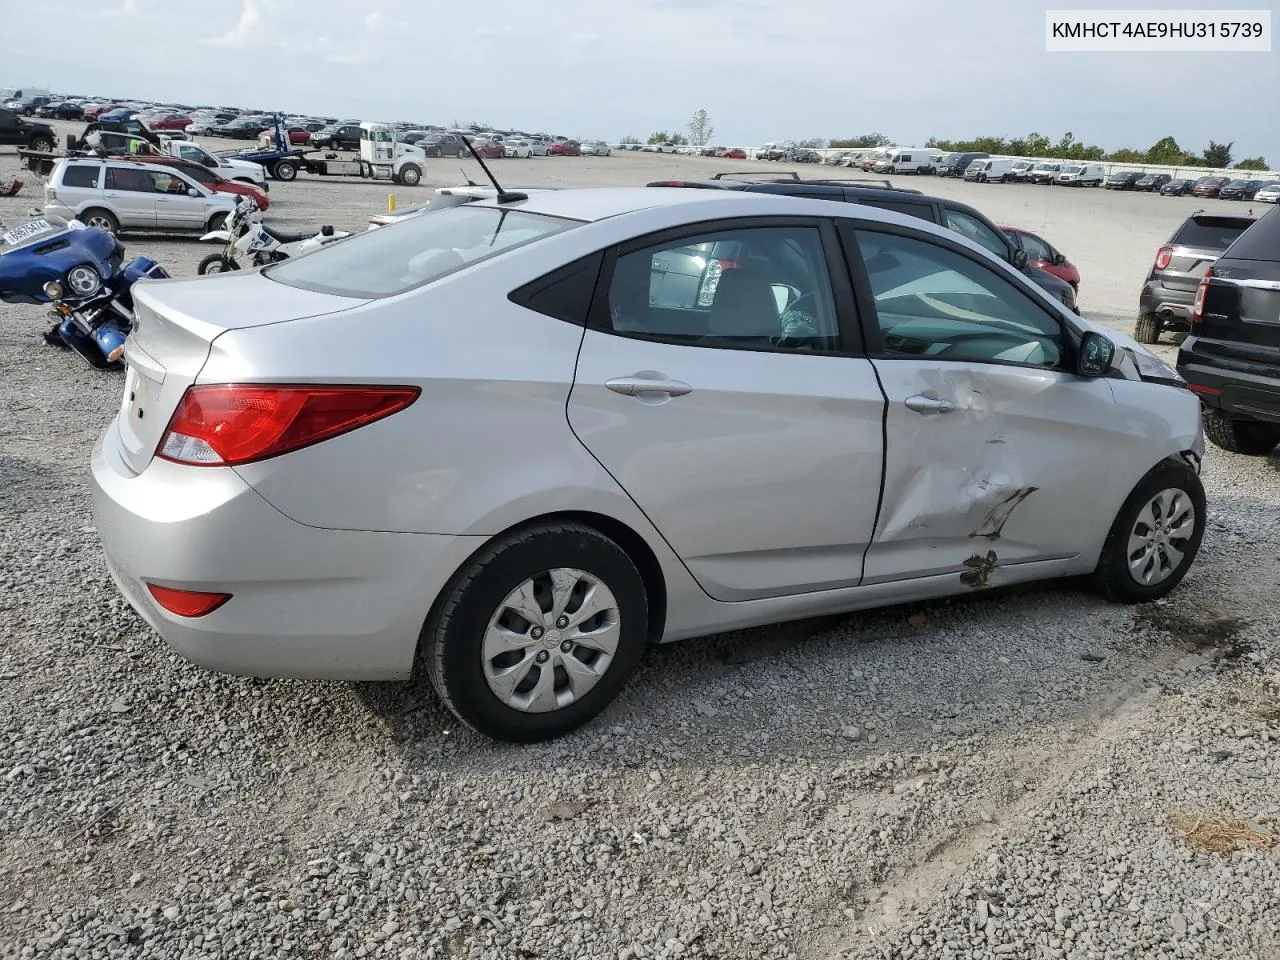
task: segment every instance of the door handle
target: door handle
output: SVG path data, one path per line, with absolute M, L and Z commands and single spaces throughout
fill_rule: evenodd
M 949 400 L 941 399 L 920 395 L 916 395 L 907 398 L 904 403 L 909 409 L 925 415 L 947 413 L 954 411 L 956 406 Z
M 680 381 L 663 378 L 629 377 L 607 380 L 605 386 L 611 391 L 627 396 L 634 396 L 644 393 L 659 393 L 671 396 L 680 396 L 690 393 L 693 388 L 688 384 Z

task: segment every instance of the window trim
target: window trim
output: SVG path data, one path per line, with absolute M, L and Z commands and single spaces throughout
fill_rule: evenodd
M 629 239 L 606 249 L 588 317 L 587 329 L 618 337 L 702 349 L 773 353 L 794 356 L 835 356 L 863 358 L 867 356 L 857 301 L 833 218 L 788 215 L 784 216 L 753 216 L 702 220 L 656 231 Z M 709 345 L 674 341 L 662 335 L 614 330 L 608 303 L 608 293 L 612 285 L 617 258 L 655 246 L 714 233 L 738 230 L 799 227 L 818 231 L 835 310 L 839 347 L 833 351 L 805 352 L 785 347 L 720 343 Z
M 1040 371 L 1073 374 L 1076 368 L 1076 356 L 1083 331 L 1061 313 L 1044 302 L 1049 295 L 1005 261 L 990 255 L 996 261 L 1005 265 L 1014 276 L 1009 276 L 995 268 L 951 237 L 937 236 L 894 224 L 862 218 L 841 218 L 838 232 L 846 249 L 846 262 L 858 300 L 858 316 L 863 319 L 863 341 L 867 346 L 867 356 L 874 360 L 930 360 L 957 363 L 978 363 Z M 855 233 L 860 230 L 892 234 L 921 242 L 934 244 L 959 255 L 980 266 L 997 273 L 1025 296 L 1058 326 L 1062 337 L 1059 365 L 1052 367 L 1007 360 L 933 357 L 907 357 L 886 352 L 883 345 L 883 335 L 872 290 Z

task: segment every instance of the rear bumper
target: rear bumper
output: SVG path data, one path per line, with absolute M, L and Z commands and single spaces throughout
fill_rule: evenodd
M 1147 281 L 1140 296 L 1139 313 L 1144 314 L 1158 314 L 1168 323 L 1173 323 L 1180 326 L 1188 325 L 1192 314 L 1195 294 L 1195 288 L 1186 290 L 1162 286 L 1158 281 Z
M 134 474 L 121 459 L 118 429 L 114 421 L 96 443 L 91 460 L 91 490 L 95 522 L 111 575 L 124 596 L 173 649 L 191 661 L 211 669 L 236 675 L 355 680 L 404 679 L 411 674 L 419 632 L 437 593 L 480 542 L 480 538 L 320 529 L 302 525 L 277 512 L 231 469 L 186 467 L 155 459 L 141 474 Z M 181 618 L 156 604 L 146 583 L 233 595 L 231 600 L 203 618 Z
M 1177 370 L 1206 405 L 1234 417 L 1280 423 L 1280 363 L 1218 355 L 1210 350 L 1212 344 L 1190 337 L 1181 347 L 1177 361 Z

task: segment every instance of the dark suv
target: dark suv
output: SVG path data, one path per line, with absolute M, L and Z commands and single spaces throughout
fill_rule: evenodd
M 976 159 L 986 159 L 990 157 L 990 153 L 980 152 L 951 153 L 939 167 L 937 172 L 940 177 L 962 177 L 969 164 Z
M 57 139 L 54 129 L 48 124 L 25 120 L 12 110 L 0 107 L 0 145 L 15 145 L 39 152 L 50 152 L 54 149 Z
M 1209 269 L 1197 288 L 1189 335 L 1179 351 L 1177 369 L 1202 402 L 1205 434 L 1214 444 L 1227 451 L 1245 454 L 1265 454 L 1280 444 L 1280 226 L 1280 211 L 1273 210 L 1244 231 Z
M 1190 216 L 1158 250 L 1140 296 L 1139 313 L 1134 336 L 1140 343 L 1155 343 L 1165 329 L 1184 334 L 1188 329 L 1197 287 L 1209 267 L 1255 221 L 1251 216 L 1211 214 L 1198 211 Z
M 456 134 L 442 133 L 433 133 L 418 141 L 417 146 L 423 149 L 426 157 L 453 157 L 462 158 L 471 156 L 462 136 Z
M 976 209 L 953 200 L 923 194 L 919 191 L 883 186 L 863 186 L 876 181 L 802 180 L 793 174 L 793 179 L 766 179 L 734 180 L 722 175 L 710 180 L 692 181 L 657 181 L 647 185 L 654 187 L 681 187 L 729 189 L 864 204 L 920 218 L 951 229 L 984 247 L 1028 276 L 1059 302 L 1078 313 L 1075 290 L 1065 281 L 1039 268 L 1028 265 L 1027 254 L 1007 237 L 1004 232 Z

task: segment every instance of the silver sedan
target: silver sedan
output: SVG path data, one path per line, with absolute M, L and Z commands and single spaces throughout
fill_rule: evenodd
M 433 210 L 259 271 L 139 283 L 122 405 L 91 455 L 94 519 L 118 588 L 176 651 L 213 669 L 248 675 L 403 680 L 419 665 L 459 718 L 492 737 L 528 742 L 572 730 L 606 709 L 652 642 L 1056 577 L 1087 575 L 1103 595 L 1122 602 L 1152 601 L 1174 589 L 1196 557 L 1205 523 L 1199 402 L 1168 366 L 1127 338 L 1092 327 L 983 248 L 931 223 L 874 208 L 724 191 L 643 188 L 517 192 Z

